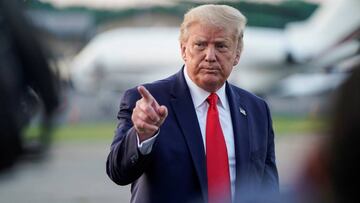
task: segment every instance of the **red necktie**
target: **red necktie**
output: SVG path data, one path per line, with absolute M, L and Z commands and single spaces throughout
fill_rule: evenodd
M 228 156 L 224 136 L 221 127 L 219 119 L 219 115 L 217 107 L 217 103 L 218 97 L 215 93 L 211 93 L 207 99 L 209 106 L 207 115 L 206 132 L 206 159 L 207 167 L 208 189 L 208 203 L 231 203 L 231 195 L 230 182 L 229 169 Z

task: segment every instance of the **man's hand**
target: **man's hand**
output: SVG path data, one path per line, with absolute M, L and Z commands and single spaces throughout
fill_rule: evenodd
M 132 114 L 132 120 L 134 127 L 138 134 L 140 143 L 145 140 L 155 135 L 159 128 L 163 123 L 168 114 L 167 108 L 164 105 L 160 106 L 147 89 L 143 86 L 138 86 L 138 91 L 142 97 L 140 100 L 138 100 Z

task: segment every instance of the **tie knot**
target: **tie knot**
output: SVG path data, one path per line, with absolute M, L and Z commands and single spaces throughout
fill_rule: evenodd
M 212 93 L 208 96 L 207 101 L 210 105 L 210 106 L 214 106 L 215 105 L 216 106 L 218 98 L 217 94 L 216 93 Z

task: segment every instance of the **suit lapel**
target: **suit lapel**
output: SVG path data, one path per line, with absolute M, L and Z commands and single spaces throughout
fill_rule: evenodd
M 241 188 L 243 183 L 246 183 L 248 178 L 246 174 L 248 174 L 250 153 L 250 138 L 248 126 L 248 119 L 249 113 L 243 101 L 244 99 L 240 98 L 240 97 L 231 85 L 227 83 L 226 86 L 226 91 L 229 102 L 233 127 L 234 135 L 235 150 L 236 164 L 236 195 Z
M 171 106 L 173 111 L 180 126 L 184 136 L 192 158 L 200 184 L 204 200 L 207 202 L 207 187 L 206 168 L 205 153 L 204 146 L 193 102 L 191 97 L 190 92 L 183 75 L 183 68 L 177 75 L 176 80 L 172 89 L 172 93 Z
M 172 89 L 172 93 L 171 106 L 183 133 L 193 161 L 200 184 L 204 200 L 207 202 L 207 184 L 206 169 L 205 152 L 202 138 L 193 102 L 191 98 L 190 92 L 183 75 L 183 68 L 176 76 L 176 80 Z M 236 168 L 236 196 L 241 188 L 242 184 L 247 182 L 247 176 L 249 168 L 250 152 L 250 139 L 248 117 L 248 113 L 246 105 L 231 85 L 227 83 L 226 86 L 226 92 L 228 99 L 230 108 L 233 127 L 235 148 Z

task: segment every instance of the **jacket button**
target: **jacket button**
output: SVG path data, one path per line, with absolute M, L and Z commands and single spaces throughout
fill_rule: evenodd
M 130 160 L 131 164 L 135 164 L 138 158 L 139 157 L 135 154 L 136 155 L 132 155 L 130 158 Z

